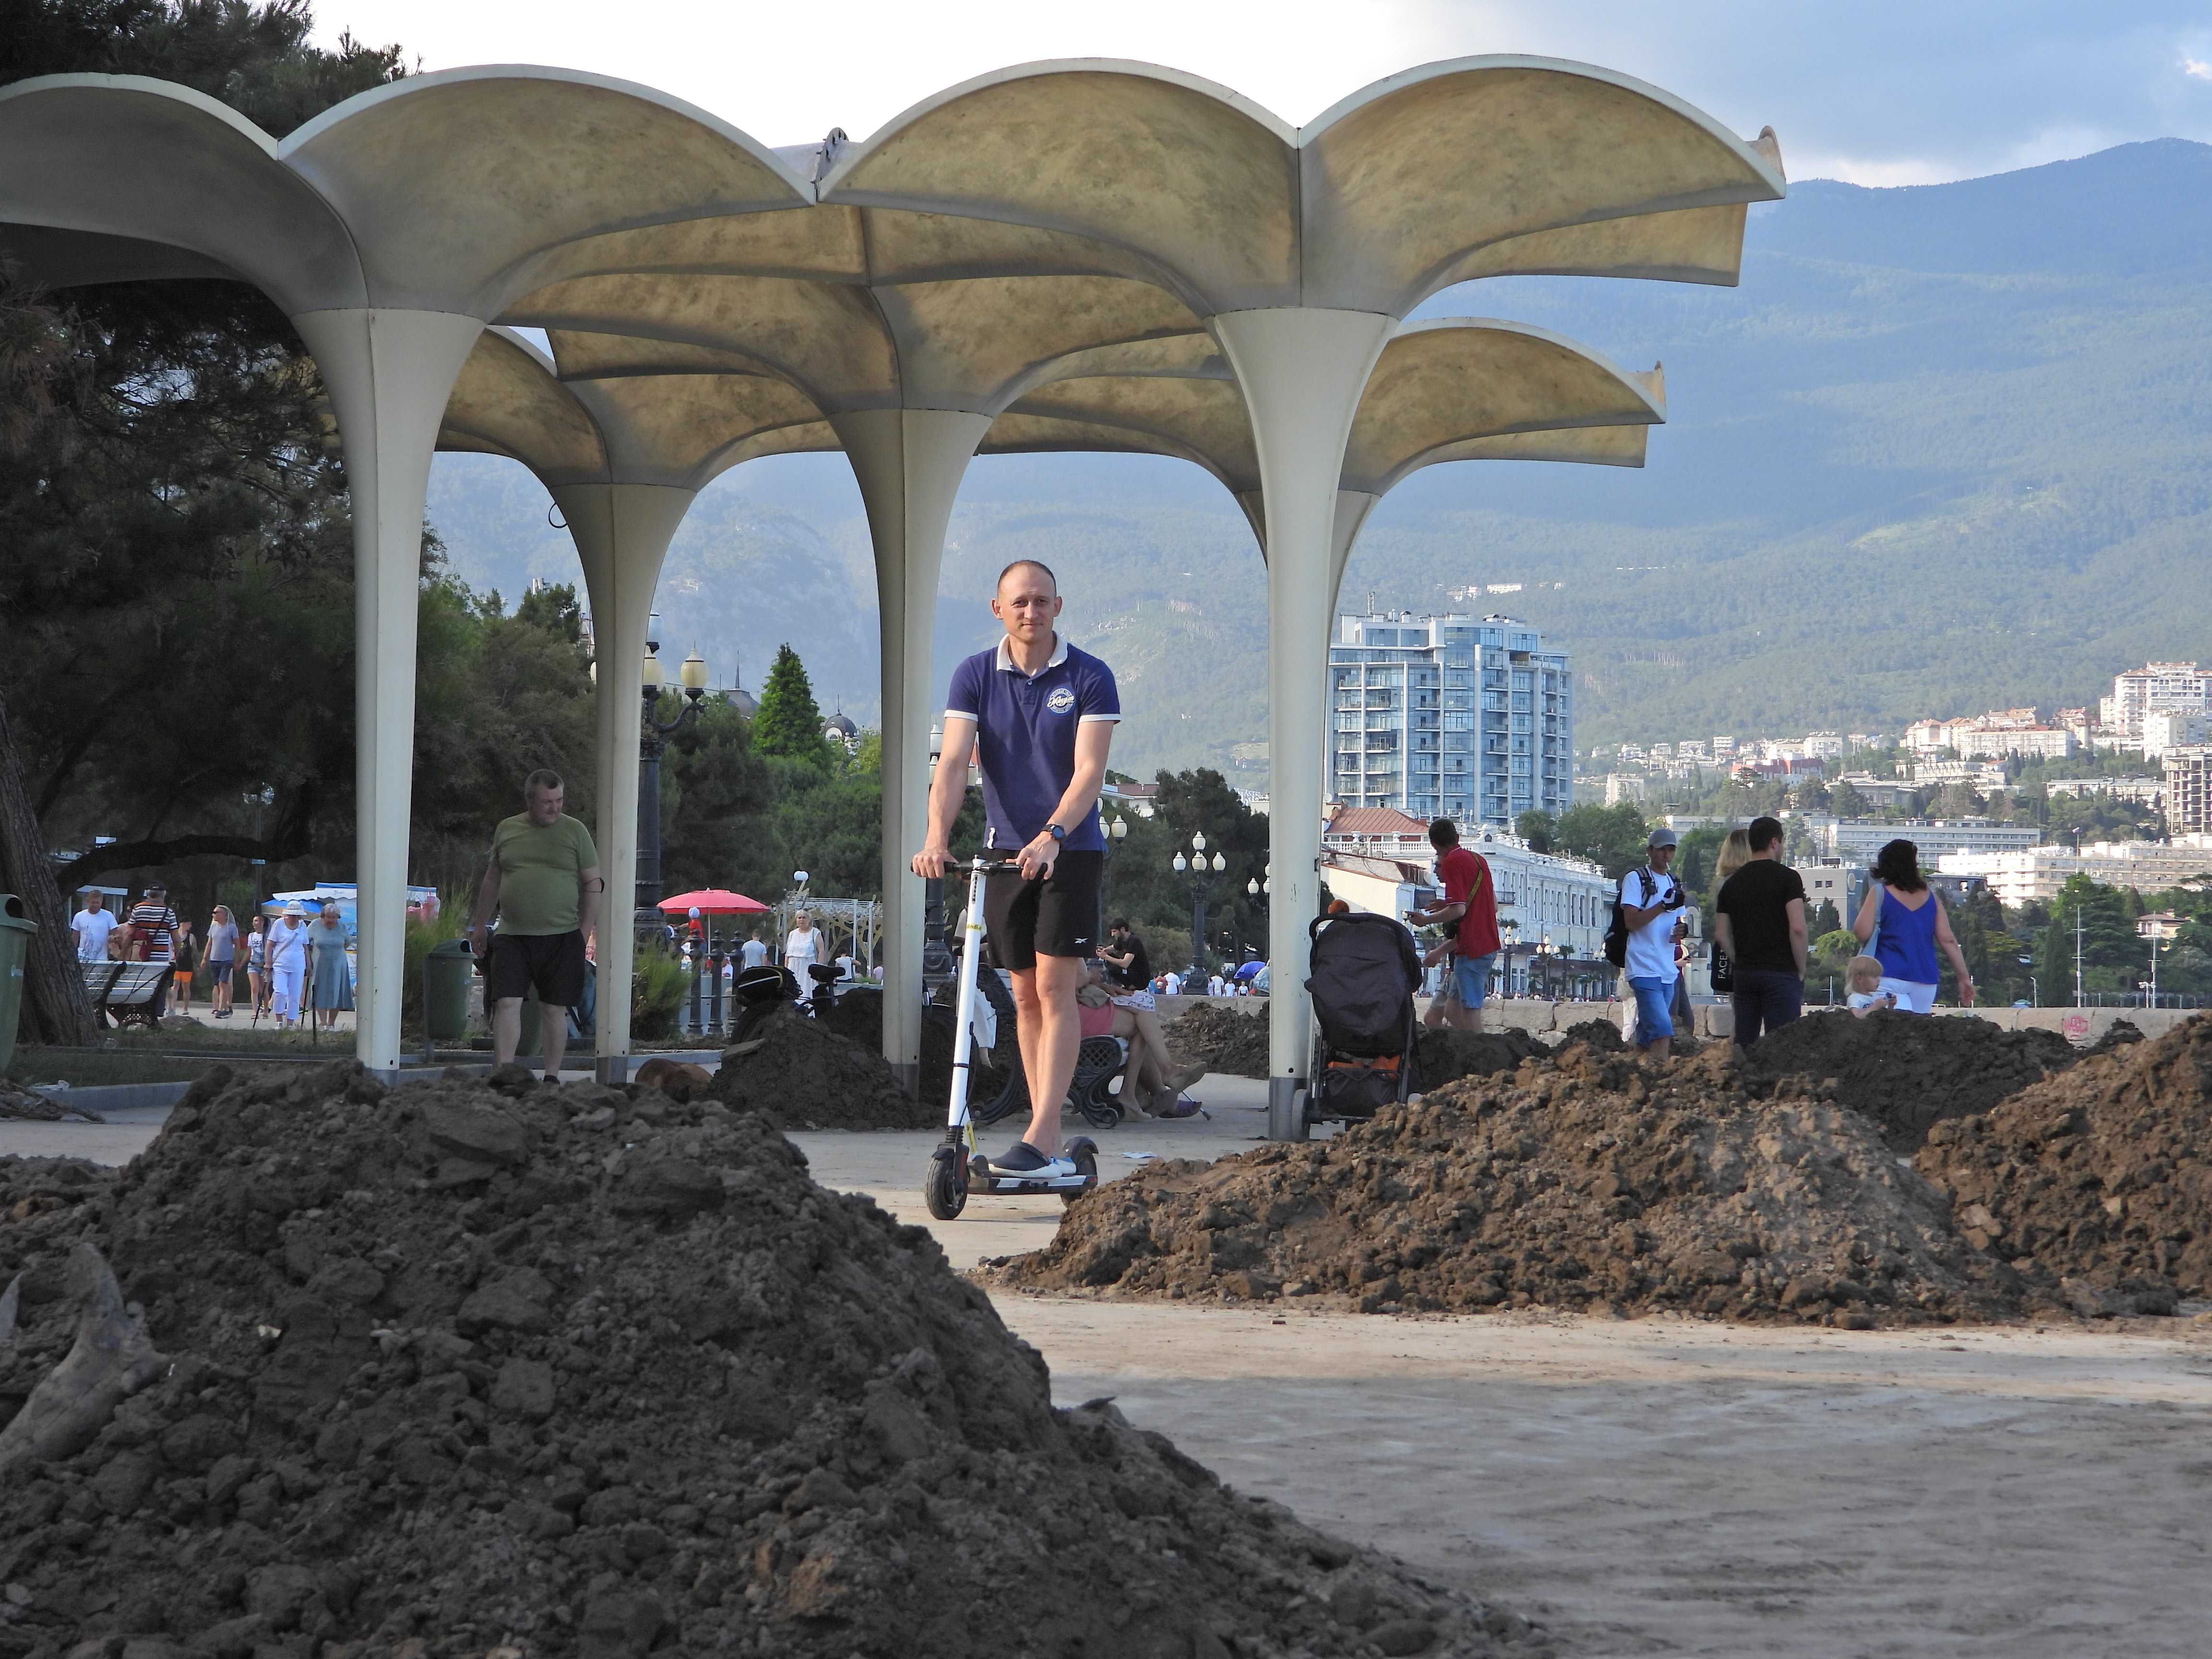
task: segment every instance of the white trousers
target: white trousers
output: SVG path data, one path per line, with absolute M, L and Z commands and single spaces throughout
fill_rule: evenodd
M 274 1012 L 280 1020 L 295 1020 L 300 1015 L 305 979 L 305 963 L 297 962 L 280 961 L 271 974 Z

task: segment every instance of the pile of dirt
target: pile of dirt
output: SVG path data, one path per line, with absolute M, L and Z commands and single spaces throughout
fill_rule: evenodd
M 1671 1310 L 1756 1321 L 1818 1321 L 1850 1327 L 2007 1317 L 2017 1312 L 2017 1278 L 1953 1232 L 1943 1197 L 1890 1153 L 1869 1122 L 1814 1091 L 1759 1097 L 1735 1073 L 1727 1044 L 1704 1059 L 1656 1066 L 1572 1043 L 1504 1077 L 1460 1081 L 1324 1142 L 1268 1147 L 1206 1166 L 1182 1161 L 1150 1166 L 1080 1200 L 1049 1249 L 993 1266 L 1012 1285 L 1173 1296 L 1341 1294 L 1364 1311 L 1475 1310 L 1532 1305 L 1637 1312 Z
M 1227 1489 L 1159 1435 L 1132 1430 L 1108 1402 L 1054 1410 L 1043 1367 L 920 1228 L 898 1225 L 865 1199 L 823 1191 L 763 1115 L 672 1102 L 654 1090 L 535 1085 L 526 1072 L 386 1090 L 349 1064 L 234 1082 L 218 1066 L 191 1091 L 153 1147 L 118 1177 L 74 1165 L 0 1164 L 0 1268 L 21 1273 L 0 1314 L 23 1325 L 0 1352 L 0 1651 L 16 1656 L 461 1657 L 507 1646 L 541 1659 L 641 1659 L 644 1655 L 1085 1656 L 1549 1652 L 1541 1633 Z
M 1936 1123 L 1987 1110 L 2002 1099 L 2079 1061 L 2082 1054 L 2057 1033 L 2033 1029 L 2014 1032 L 1978 1018 L 1922 1016 L 1885 1010 L 1862 1018 L 1844 1012 L 1813 1013 L 1765 1035 L 1742 1057 L 1747 1076 L 1771 1085 L 1791 1076 L 1836 1081 L 1835 1099 L 1875 1121 L 1890 1148 L 1903 1155 L 1917 1151 Z
M 2212 1294 L 2212 1020 L 2199 1015 L 2154 1042 L 2129 1042 L 2013 1096 L 1988 1112 L 1934 1126 L 1914 1165 L 1951 1197 L 1958 1223 L 1973 1244 L 2008 1260 L 2039 1291 L 2085 1315 L 2172 1314 L 2179 1299 Z
M 1171 1054 L 1180 1060 L 1205 1062 L 1209 1072 L 1261 1079 L 1269 1076 L 1268 1024 L 1263 1010 L 1250 1014 L 1208 1001 L 1194 1005 L 1163 1029 Z
M 790 1006 L 776 1011 L 754 1029 L 747 1041 L 726 1052 L 708 1095 L 735 1110 L 766 1112 L 781 1129 L 901 1129 L 929 1127 L 942 1121 L 942 1108 L 926 1108 L 901 1087 L 896 1073 L 877 1049 L 863 1046 Z
M 1569 1026 L 1559 1038 L 1560 1044 L 1575 1043 L 1591 1048 L 1602 1053 L 1620 1054 L 1627 1052 L 1629 1047 L 1618 1024 L 1603 1018 L 1593 1018 Z
M 1484 1077 L 1515 1069 L 1523 1060 L 1548 1053 L 1547 1046 L 1524 1031 L 1511 1028 L 1495 1032 L 1472 1033 L 1448 1028 L 1422 1030 L 1416 1049 L 1416 1077 L 1419 1089 L 1427 1091 L 1466 1077 Z

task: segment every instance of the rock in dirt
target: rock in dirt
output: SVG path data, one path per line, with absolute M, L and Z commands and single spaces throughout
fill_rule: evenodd
M 0 1487 L 0 1645 L 8 1654 L 466 1659 L 500 1649 L 544 1659 L 729 1655 L 799 1659 L 1357 1654 L 1427 1626 L 1430 1654 L 1489 1654 L 1517 1622 L 1223 1486 L 1162 1436 L 1131 1428 L 1109 1402 L 1054 1410 L 1044 1368 L 922 1231 L 810 1182 L 803 1157 L 758 1114 L 586 1084 L 497 1090 L 471 1079 L 382 1086 L 349 1063 L 238 1080 L 218 1066 L 185 1098 L 151 1148 L 119 1175 L 67 1180 L 67 1168 L 0 1162 L 0 1187 L 41 1201 L 0 1226 L 0 1273 L 21 1273 L 21 1329 L 0 1352 L 0 1391 L 9 1411 L 54 1371 L 85 1316 L 68 1273 L 72 1253 L 103 1253 L 167 1364 L 109 1411 L 88 1445 L 15 1470 Z M 1502 1651 L 1549 1652 L 1539 1633 Z M 456 1143 L 500 1156 L 455 1161 Z
M 896 1074 L 880 1055 L 793 1007 L 777 1010 L 753 1029 L 749 1041 L 727 1052 L 706 1096 L 738 1111 L 768 1111 L 781 1128 L 927 1128 L 942 1121 L 942 1108 L 924 1108 L 901 1087 Z
M 1264 1015 L 1266 1003 L 1254 1002 L 1255 1012 L 1244 1012 L 1211 1001 L 1195 1004 L 1163 1029 L 1170 1051 L 1178 1060 L 1205 1062 L 1209 1072 L 1263 1079 L 1268 1076 L 1268 1025 Z
M 1812 1013 L 1765 1035 L 1744 1054 L 1745 1075 L 1771 1085 L 1793 1076 L 1814 1080 L 1834 1079 L 1836 1100 L 1875 1120 L 1893 1151 L 1909 1155 L 1922 1146 L 1934 1124 L 1987 1110 L 2002 1099 L 2081 1060 L 2081 1054 L 2055 1032 L 2036 1030 L 2009 1031 L 1979 1018 L 1915 1015 L 1884 1010 L 1862 1019 L 1844 1012 Z
M 1151 1165 L 1079 1200 L 1049 1249 L 994 1265 L 1006 1284 L 1174 1297 L 1337 1294 L 1364 1311 L 1555 1308 L 1686 1312 L 1757 1321 L 1817 1321 L 1850 1327 L 2004 1318 L 2018 1313 L 2016 1277 L 1954 1234 L 1943 1197 L 1897 1160 L 1866 1120 L 1810 1091 L 1760 1097 L 1735 1075 L 1727 1045 L 1700 1059 L 1655 1066 L 1571 1043 L 1505 1076 L 1455 1083 L 1326 1141 L 1268 1147 L 1204 1166 L 1184 1161 Z
M 2017 1093 L 1985 1113 L 1935 1125 L 1914 1165 L 1951 1197 L 1958 1223 L 1974 1244 L 2010 1261 L 2048 1299 L 2091 1316 L 2172 1313 L 2178 1300 L 2212 1294 L 2212 1018 L 2199 1015 L 2154 1042 L 2130 1042 Z
M 87 1122 L 99 1123 L 106 1121 L 100 1114 L 87 1107 L 70 1104 L 65 1097 L 58 1101 L 34 1091 L 20 1088 L 0 1078 L 0 1118 L 36 1121 L 60 1121 L 73 1117 Z
M 1549 1053 L 1546 1045 L 1523 1030 L 1510 1028 L 1496 1032 L 1474 1033 L 1448 1028 L 1422 1030 L 1418 1039 L 1415 1076 L 1418 1087 L 1425 1092 L 1467 1077 L 1486 1077 L 1515 1069 L 1523 1060 Z

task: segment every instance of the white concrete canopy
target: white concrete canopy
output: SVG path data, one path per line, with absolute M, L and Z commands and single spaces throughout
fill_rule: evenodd
M 1305 1069 L 1304 922 L 1317 883 L 1322 699 L 1328 615 L 1357 512 L 1411 465 L 1498 453 L 1620 461 L 1656 403 L 1576 405 L 1565 382 L 1548 416 L 1482 399 L 1541 379 L 1540 362 L 1587 378 L 1587 354 L 1545 354 L 1538 331 L 1482 324 L 1443 346 L 1405 347 L 1396 322 L 1440 287 L 1482 276 L 1538 272 L 1733 283 L 1747 204 L 1784 191 L 1771 133 L 1746 143 L 1658 88 L 1590 66 L 1515 57 L 1429 64 L 1362 89 L 1302 131 L 1200 79 L 1146 65 L 1087 59 L 1000 70 L 927 99 L 866 142 L 782 154 L 665 94 L 577 72 L 501 66 L 410 78 L 349 100 L 280 143 L 197 93 L 127 77 L 60 76 L 0 88 L 0 243 L 61 280 L 232 273 L 264 289 L 294 318 L 332 388 L 354 489 L 359 568 L 362 1059 L 396 1065 L 416 549 L 429 450 L 438 439 L 517 455 L 565 494 L 615 662 L 689 495 L 721 467 L 780 448 L 844 447 L 854 464 L 875 538 L 884 653 L 887 963 L 895 987 L 919 975 L 919 890 L 903 864 L 919 834 L 933 604 L 945 524 L 967 461 L 988 433 L 1153 447 L 1214 466 L 1265 525 L 1268 556 L 1274 866 L 1273 1071 L 1287 1094 Z M 887 998 L 886 1054 L 907 1066 L 919 1055 L 919 997 Z M 551 368 L 511 341 L 478 350 L 487 322 L 546 328 Z M 601 700 L 602 811 L 619 797 L 611 697 Z M 1453 377 L 1480 381 L 1440 420 L 1423 415 Z M 1363 428 L 1373 374 L 1391 418 Z

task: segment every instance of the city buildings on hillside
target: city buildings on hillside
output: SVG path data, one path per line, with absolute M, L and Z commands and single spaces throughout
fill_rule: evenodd
M 1400 612 L 1340 615 L 1329 665 L 1332 710 L 1331 799 L 1348 806 L 1395 808 L 1422 818 L 1444 816 L 1462 823 L 1506 827 L 1531 809 L 1560 813 L 1572 805 L 1574 688 L 1566 653 L 1547 649 L 1538 630 L 1508 617 Z
M 2138 746 L 2143 738 L 2145 717 L 2154 712 L 2175 711 L 2212 717 L 2212 670 L 2201 669 L 2195 661 L 2183 662 L 2152 662 L 2115 676 L 2112 693 L 2100 702 L 2100 723 L 2117 746 Z
M 2203 711 L 2189 709 L 2154 709 L 2142 715 L 2140 749 L 2146 759 L 2159 760 L 2172 750 L 2203 744 L 2212 732 L 2212 717 Z
M 2163 805 L 2168 833 L 2177 836 L 2212 834 L 2212 746 L 2195 745 L 2170 750 L 2164 756 Z
M 1820 856 L 1869 863 L 1885 843 L 1899 837 L 1915 842 L 1924 864 L 1946 853 L 1991 854 L 2021 850 L 2037 845 L 2044 832 L 2035 825 L 1996 824 L 1984 819 L 1967 818 L 1956 820 L 1832 818 L 1808 815 L 1805 820 L 1813 845 Z
M 2070 877 L 2079 874 L 2104 884 L 2130 887 L 2142 893 L 2165 890 L 2197 876 L 2212 875 L 2212 834 L 2176 835 L 2170 842 L 2099 842 L 2080 848 L 2046 845 L 2002 852 L 1943 853 L 1936 860 L 1936 867 L 1947 876 L 1981 876 L 2002 903 L 2012 906 L 2053 899 Z
M 1933 756 L 1949 750 L 1962 759 L 2020 757 L 2032 759 L 2066 758 L 2077 752 L 2078 741 L 2074 732 L 2064 726 L 2045 726 L 2033 707 L 1993 711 L 1978 717 L 1921 720 L 1906 728 L 1904 744 L 1917 754 Z
M 1495 974 L 1498 983 L 1509 994 L 1607 995 L 1618 974 L 1602 957 L 1602 940 L 1615 888 L 1597 865 L 1579 859 L 1535 852 L 1519 836 L 1491 829 L 1468 832 L 1463 843 L 1488 862 L 1496 886 L 1501 930 L 1509 943 Z M 1433 852 L 1427 841 L 1425 821 L 1393 809 L 1340 807 L 1330 811 L 1323 831 L 1322 876 L 1332 895 L 1358 910 L 1398 916 L 1434 901 Z M 1693 942 L 1701 925 L 1692 914 Z
M 2003 764 L 1979 760 L 1920 758 L 1906 765 L 1906 774 L 1913 784 L 1922 787 L 1962 782 L 1981 792 L 2003 787 L 2008 781 Z
M 2101 794 L 2154 811 L 2162 809 L 2165 785 L 2162 777 L 2109 777 L 2048 781 L 2044 787 L 2049 797 L 2069 796 L 2085 799 Z

